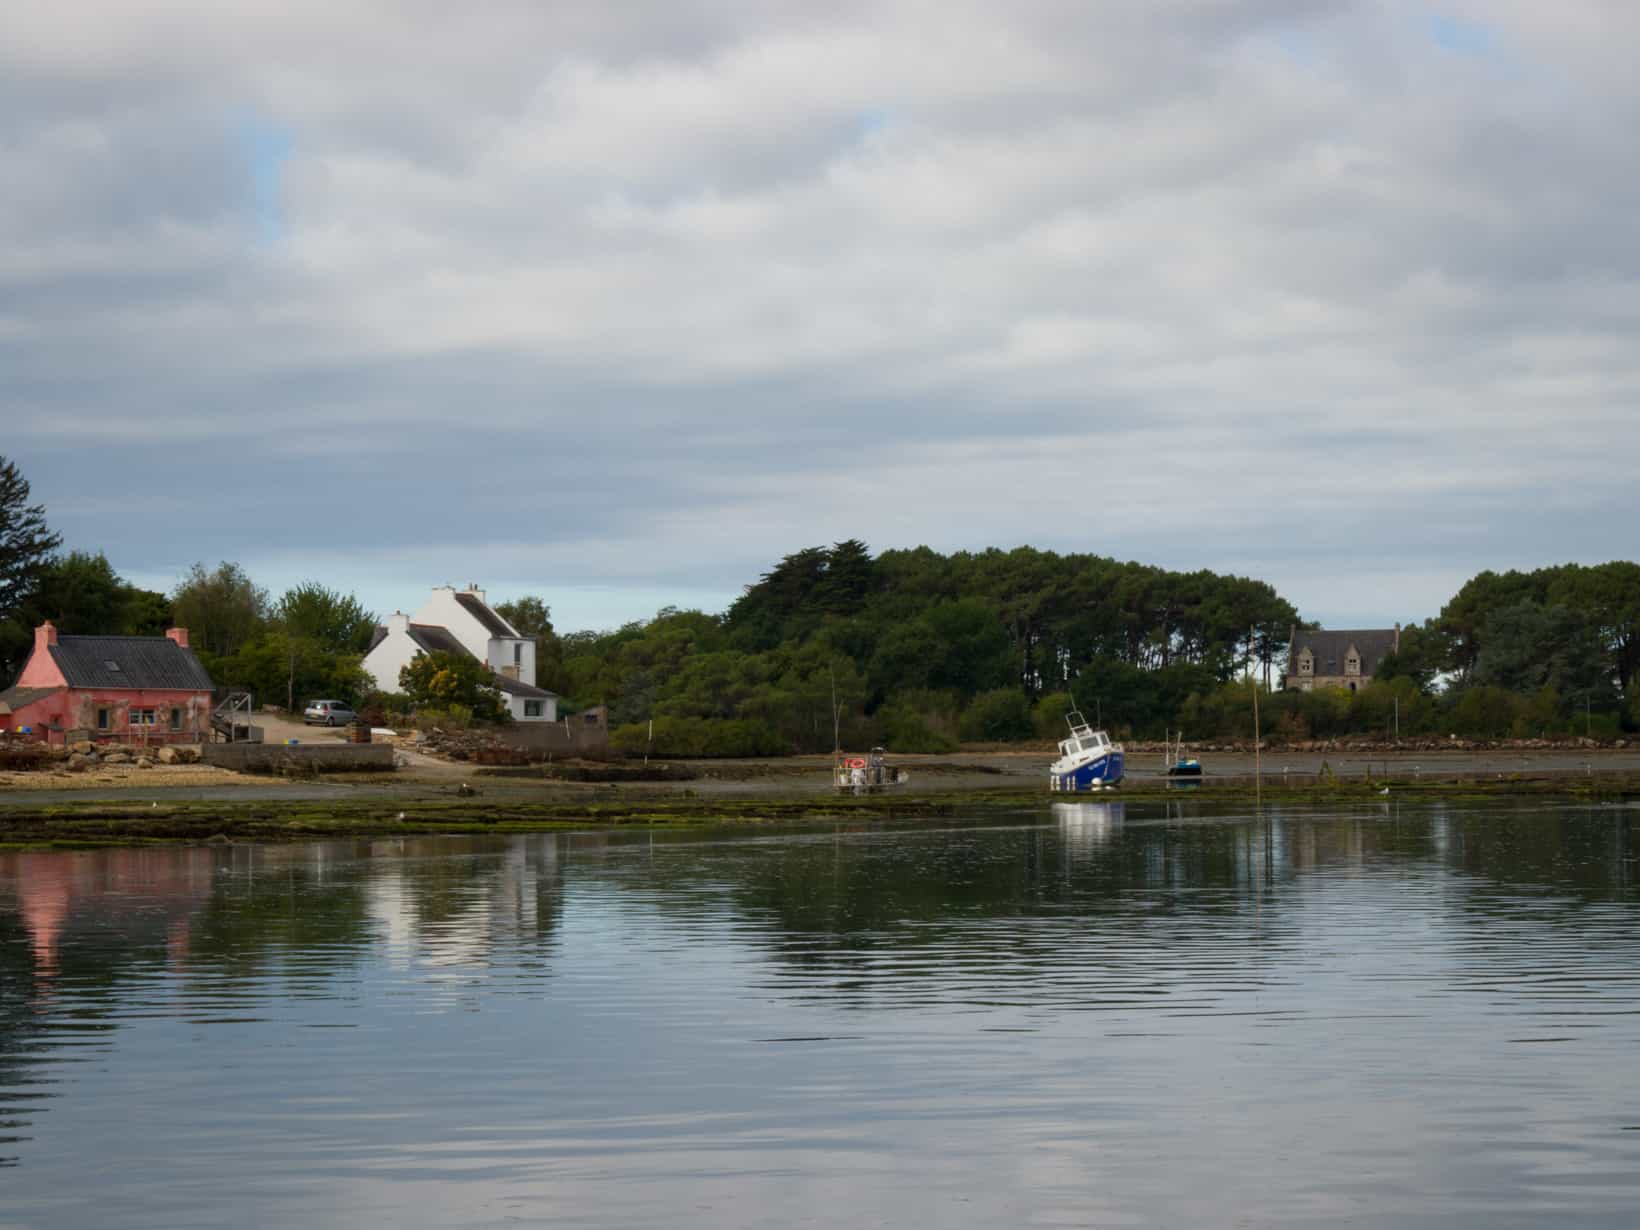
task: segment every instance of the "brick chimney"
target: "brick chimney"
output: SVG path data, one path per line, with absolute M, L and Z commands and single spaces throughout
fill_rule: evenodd
M 189 634 L 186 627 L 172 627 L 166 631 L 165 635 L 167 639 L 175 643 L 181 648 L 189 648 Z
M 54 625 L 48 620 L 36 627 L 34 647 L 36 653 L 46 653 L 48 647 L 58 645 L 58 634 Z

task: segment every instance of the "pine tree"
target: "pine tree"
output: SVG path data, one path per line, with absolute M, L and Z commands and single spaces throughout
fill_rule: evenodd
M 61 543 L 61 536 L 46 529 L 43 505 L 29 503 L 30 485 L 11 460 L 0 454 L 0 619 L 10 618 L 34 586 L 42 569 L 50 562 Z

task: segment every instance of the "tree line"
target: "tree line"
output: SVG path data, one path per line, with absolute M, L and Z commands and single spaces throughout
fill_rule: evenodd
M 1197 739 L 1252 735 L 1252 690 L 1260 690 L 1262 733 L 1297 738 L 1372 733 L 1538 736 L 1574 733 L 1611 737 L 1640 723 L 1640 565 L 1626 562 L 1476 575 L 1433 618 L 1405 627 L 1399 648 L 1358 691 L 1281 692 L 1278 686 L 1297 609 L 1264 581 L 1203 570 L 1182 572 L 1094 555 L 1020 548 L 941 554 L 926 547 L 873 553 L 857 539 L 795 551 L 774 564 L 720 614 L 671 608 L 612 630 L 556 633 L 543 598 L 527 596 L 496 608 L 537 646 L 538 683 L 561 694 L 564 711 L 607 703 L 617 748 L 667 755 L 764 755 L 877 745 L 904 751 L 948 751 L 962 742 L 1010 742 L 1056 738 L 1073 706 L 1121 736 L 1157 738 L 1180 727 Z M 352 596 L 311 580 L 273 598 L 235 564 L 196 565 L 163 595 L 125 583 L 102 554 L 62 550 L 17 468 L 0 457 L 0 658 L 9 681 L 27 657 L 35 624 L 48 617 L 63 631 L 155 635 L 174 622 L 189 627 L 193 644 L 218 684 L 248 688 L 264 703 L 297 704 L 321 695 L 377 706 L 386 714 L 419 706 L 460 717 L 499 718 L 484 675 L 444 660 L 425 663 L 388 696 L 373 695 L 360 663 L 377 619 Z

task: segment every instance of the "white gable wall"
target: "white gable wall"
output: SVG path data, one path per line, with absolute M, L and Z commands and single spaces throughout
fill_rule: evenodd
M 415 615 L 414 622 L 444 627 L 478 659 L 485 662 L 496 672 L 511 675 L 532 686 L 536 683 L 535 645 L 532 638 L 493 637 L 488 629 L 456 600 L 456 590 L 448 585 L 433 588 L 429 599 Z M 485 592 L 474 587 L 466 591 L 488 606 Z
M 410 617 L 397 612 L 387 618 L 387 636 L 363 659 L 362 666 L 371 676 L 377 689 L 390 694 L 402 691 L 399 679 L 401 671 L 420 651 L 408 632 Z
M 490 661 L 489 649 L 490 633 L 482 624 L 456 601 L 454 588 L 449 586 L 434 587 L 428 601 L 415 613 L 414 622 L 444 627 L 475 657 L 482 661 Z

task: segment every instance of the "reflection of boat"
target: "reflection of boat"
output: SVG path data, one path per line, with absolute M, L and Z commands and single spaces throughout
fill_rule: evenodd
M 1105 843 L 1122 828 L 1124 804 L 1083 802 L 1067 803 L 1058 802 L 1051 804 L 1052 813 L 1058 824 L 1061 834 L 1067 845 L 1078 848 L 1091 848 Z
M 843 792 L 863 793 L 902 783 L 907 780 L 908 774 L 887 764 L 884 747 L 876 747 L 866 756 L 853 756 L 839 753 L 834 768 L 834 783 L 837 790 Z
M 1073 710 L 1065 716 L 1070 729 L 1070 737 L 1059 742 L 1060 756 L 1050 767 L 1050 791 L 1069 792 L 1100 789 L 1114 785 L 1123 778 L 1125 758 L 1122 746 L 1112 742 L 1104 731 L 1094 731 L 1078 711 Z

